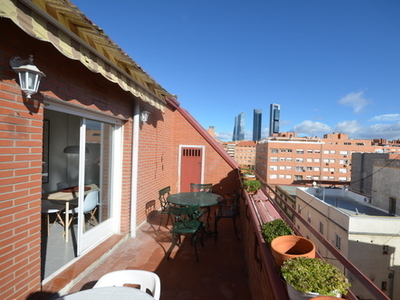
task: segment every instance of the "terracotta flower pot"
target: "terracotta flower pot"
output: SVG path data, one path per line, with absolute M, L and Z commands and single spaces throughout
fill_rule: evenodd
M 284 236 L 280 236 L 272 240 L 270 245 L 272 254 L 279 269 L 282 265 L 284 260 L 294 258 L 299 256 L 304 257 L 315 258 L 315 245 L 309 240 L 303 237 L 294 235 L 286 235 Z

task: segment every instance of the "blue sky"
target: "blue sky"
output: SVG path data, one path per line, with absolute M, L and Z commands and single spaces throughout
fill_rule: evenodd
M 263 109 L 263 138 L 268 132 L 270 103 L 281 105 L 280 132 L 295 131 L 300 135 L 321 136 L 326 133 L 338 132 L 347 133 L 350 138 L 369 139 L 373 138 L 400 139 L 400 0 L 370 0 L 247 0 L 205 0 L 199 1 L 183 0 L 106 0 L 71 0 L 79 8 L 151 76 L 169 92 L 177 95 L 182 107 L 189 111 L 205 129 L 214 125 L 218 138 L 231 141 L 235 115 L 245 112 L 247 138 L 251 139 L 253 116 L 253 109 Z

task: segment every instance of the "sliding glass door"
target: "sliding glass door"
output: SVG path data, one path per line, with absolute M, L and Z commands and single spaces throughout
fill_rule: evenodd
M 49 109 L 45 110 L 45 127 L 43 165 L 43 193 L 47 199 L 62 199 L 51 202 L 61 205 L 61 216 L 65 224 L 53 225 L 54 230 L 58 228 L 63 236 L 62 242 L 60 242 L 60 232 L 46 235 L 46 254 L 55 243 L 62 243 L 71 244 L 73 251 L 73 257 L 77 257 L 114 233 L 118 231 L 119 225 L 119 219 L 117 215 L 119 202 L 113 200 L 119 198 L 120 187 L 119 170 L 121 155 L 116 150 L 121 148 L 114 145 L 121 145 L 121 126 L 116 122 L 103 116 L 89 115 L 84 112 L 72 111 L 56 105 Z M 44 264 L 50 263 L 45 254 L 43 259 L 45 260 Z M 61 263 L 65 264 L 71 260 L 71 255 L 67 261 Z

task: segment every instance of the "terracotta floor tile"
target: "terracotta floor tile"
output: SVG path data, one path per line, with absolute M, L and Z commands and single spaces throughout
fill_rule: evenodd
M 162 285 L 161 300 L 216 299 L 242 300 L 250 298 L 247 282 L 243 245 L 236 238 L 231 220 L 221 220 L 218 225 L 219 231 L 219 238 L 215 241 L 213 236 L 204 236 L 204 246 L 202 248 L 198 239 L 198 246 L 199 262 L 196 262 L 194 248 L 189 242 L 189 239 L 184 240 L 182 247 L 175 247 L 170 260 L 165 259 L 165 254 L 171 244 L 171 233 L 163 226 L 157 236 L 154 229 L 146 224 L 137 231 L 137 237 L 128 239 L 119 245 L 104 262 L 69 290 L 73 292 L 93 287 L 94 283 L 104 274 L 115 270 L 126 269 L 140 269 L 153 271 L 160 276 Z M 104 249 L 93 251 L 93 257 L 104 251 Z M 158 220 L 152 222 L 155 228 L 158 228 Z M 71 272 L 78 270 L 81 266 L 76 266 Z M 238 221 L 238 229 L 240 230 Z

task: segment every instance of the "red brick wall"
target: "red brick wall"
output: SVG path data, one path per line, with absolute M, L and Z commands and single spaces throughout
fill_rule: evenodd
M 200 145 L 205 146 L 205 156 L 204 183 L 213 183 L 213 192 L 223 195 L 226 194 L 232 194 L 233 190 L 238 188 L 237 174 L 226 162 L 212 147 L 209 143 L 208 144 L 194 127 L 188 126 L 188 122 L 180 113 L 176 112 L 175 114 L 174 135 L 174 148 L 178 151 L 179 145 Z M 176 166 L 176 172 L 178 167 Z
M 146 203 L 155 199 L 159 208 L 158 197 L 158 191 L 164 187 L 171 186 L 171 193 L 176 193 L 179 189 L 178 167 L 179 161 L 179 145 L 198 145 L 205 146 L 205 159 L 204 182 L 213 183 L 215 188 L 212 190 L 222 195 L 231 194 L 235 188 L 238 188 L 238 181 L 236 173 L 199 133 L 177 110 L 173 110 L 169 107 L 163 112 L 148 106 L 144 108 L 151 113 L 147 123 L 141 125 L 140 133 L 139 158 L 139 164 L 137 220 L 139 225 L 146 219 L 145 208 Z
M 28 36 L 7 19 L 0 18 L 0 28 L 7 28 L 0 37 L 0 192 L 0 280 L 1 299 L 21 299 L 41 289 L 41 194 L 43 106 L 40 100 L 30 100 L 22 97 L 20 88 L 16 80 L 17 76 L 8 63 L 12 56 L 17 55 L 26 60 L 30 54 L 34 54 L 34 62 L 46 75 L 40 86 L 40 91 L 52 97 L 68 101 L 98 111 L 129 118 L 128 122 L 124 125 L 123 174 L 122 208 L 121 229 L 126 234 L 129 230 L 130 190 L 132 127 L 133 96 L 123 91 L 116 85 L 106 80 L 100 75 L 92 73 L 80 64 L 63 56 L 48 43 L 38 41 Z M 32 98 L 40 99 L 41 95 L 37 94 Z

